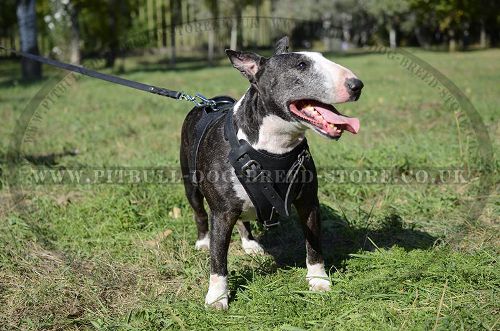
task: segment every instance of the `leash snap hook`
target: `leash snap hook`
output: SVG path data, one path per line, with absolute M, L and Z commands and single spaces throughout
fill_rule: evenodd
M 202 107 L 206 106 L 210 107 L 214 110 L 216 110 L 216 102 L 213 100 L 206 97 L 199 93 L 196 93 L 195 96 L 190 95 L 184 92 L 180 92 L 178 99 L 180 100 L 184 100 L 192 102 L 198 107 Z M 198 98 L 201 101 L 197 101 Z
M 214 110 L 215 110 L 216 102 L 213 100 L 206 97 L 199 93 L 195 93 L 197 94 L 195 96 L 201 100 L 200 104 L 203 105 L 209 106 L 210 107 Z
M 184 100 L 192 102 L 196 104 L 196 106 L 200 106 L 196 100 L 196 98 L 184 92 L 180 92 L 178 99 L 180 100 Z

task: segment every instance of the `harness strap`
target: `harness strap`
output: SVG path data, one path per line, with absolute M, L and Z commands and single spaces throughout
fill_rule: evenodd
M 240 182 L 252 201 L 256 210 L 258 218 L 267 228 L 279 224 L 277 214 L 284 216 L 290 216 L 289 206 L 297 196 L 303 184 L 297 177 L 300 171 L 307 169 L 303 166 L 307 162 L 308 169 L 313 169 L 314 165 L 310 157 L 306 139 L 291 151 L 282 155 L 271 154 L 261 151 L 255 150 L 246 140 L 238 139 L 233 121 L 233 113 L 230 109 L 226 115 L 224 133 L 225 139 L 229 142 L 231 149 L 228 158 Z M 280 177 L 273 172 L 285 171 L 287 176 Z
M 215 102 L 215 107 L 211 106 L 205 106 L 198 110 L 203 113 L 195 126 L 195 140 L 190 153 L 191 163 L 190 162 L 191 176 L 191 180 L 193 184 L 198 185 L 197 170 L 197 158 L 200 145 L 204 137 L 210 126 L 225 115 L 229 108 L 231 110 L 235 100 L 228 96 L 217 96 L 211 99 Z

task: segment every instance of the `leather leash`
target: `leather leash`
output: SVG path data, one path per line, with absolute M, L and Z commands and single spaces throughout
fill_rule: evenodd
M 192 102 L 197 106 L 204 106 L 215 107 L 216 103 L 214 100 L 209 99 L 198 93 L 193 96 L 181 91 L 177 91 L 159 87 L 138 82 L 107 74 L 92 70 L 84 67 L 66 63 L 29 53 L 7 48 L 1 45 L 0 44 L 0 49 L 7 51 L 22 57 L 69 71 L 110 82 L 116 84 L 128 87 L 158 95 L 171 98 L 178 100 L 184 100 Z

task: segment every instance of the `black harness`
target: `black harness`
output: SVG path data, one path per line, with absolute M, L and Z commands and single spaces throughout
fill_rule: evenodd
M 217 97 L 212 99 L 218 104 L 215 108 L 205 106 L 201 117 L 195 128 L 195 140 L 191 155 L 193 180 L 196 184 L 196 160 L 199 147 L 209 127 L 225 117 L 224 136 L 225 140 L 229 142 L 231 148 L 228 159 L 233 168 L 238 179 L 250 198 L 256 210 L 257 217 L 267 228 L 279 224 L 279 216 L 290 216 L 292 202 L 300 195 L 303 185 L 310 182 L 314 179 L 315 167 L 305 138 L 300 144 L 290 151 L 284 154 L 273 154 L 254 149 L 246 140 L 238 139 L 233 120 L 233 107 L 235 100 L 229 97 Z

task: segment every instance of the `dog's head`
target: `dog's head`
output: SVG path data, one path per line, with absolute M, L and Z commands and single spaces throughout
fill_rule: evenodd
M 249 80 L 253 87 L 257 90 L 265 108 L 269 111 L 287 121 L 295 121 L 312 128 L 323 135 L 330 138 L 339 138 L 344 130 L 356 134 L 359 129 L 359 119 L 346 116 L 342 116 L 333 105 L 350 101 L 356 101 L 360 96 L 363 83 L 348 69 L 328 60 L 319 53 L 311 52 L 288 52 L 288 38 L 284 37 L 278 41 L 274 56 L 266 58 L 254 53 L 226 50 L 226 53 L 234 66 Z

